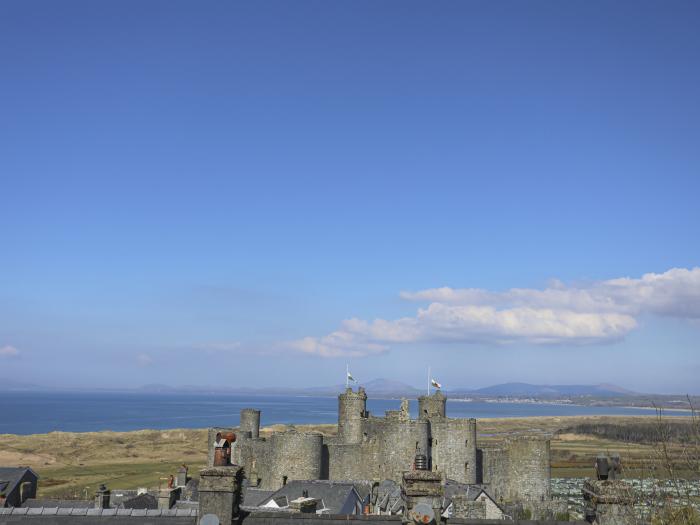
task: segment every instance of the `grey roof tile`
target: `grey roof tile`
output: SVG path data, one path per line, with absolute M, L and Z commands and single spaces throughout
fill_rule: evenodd
M 43 507 L 44 508 L 90 508 L 94 506 L 94 501 L 90 500 L 72 500 L 50 499 L 45 499 L 29 498 L 21 505 L 22 507 L 37 508 Z

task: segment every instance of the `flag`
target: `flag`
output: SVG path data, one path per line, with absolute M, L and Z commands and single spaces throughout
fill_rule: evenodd
M 348 370 L 347 375 L 347 379 L 351 381 L 356 383 L 357 382 Z
M 436 379 L 431 379 L 431 385 L 436 388 L 440 389 L 442 385 L 435 380 Z

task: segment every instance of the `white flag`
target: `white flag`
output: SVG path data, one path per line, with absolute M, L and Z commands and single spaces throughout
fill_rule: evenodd
M 348 370 L 347 375 L 347 379 L 351 381 L 356 383 L 357 382 Z
M 436 379 L 431 379 L 431 385 L 438 389 L 441 388 L 442 385 L 435 380 Z

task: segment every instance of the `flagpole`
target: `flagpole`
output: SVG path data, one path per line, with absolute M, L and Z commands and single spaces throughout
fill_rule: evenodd
M 431 378 L 431 368 L 429 365 L 428 374 L 428 396 L 430 396 Z
M 349 386 L 349 366 L 346 362 L 346 390 Z

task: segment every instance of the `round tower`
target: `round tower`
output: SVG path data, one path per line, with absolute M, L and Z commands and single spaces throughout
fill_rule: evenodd
M 508 459 L 507 487 L 509 491 L 507 500 L 546 501 L 551 498 L 551 456 L 549 436 L 518 436 L 506 440 Z
M 323 439 L 322 434 L 314 432 L 304 433 L 294 430 L 275 434 L 271 437 L 272 462 L 269 478 L 265 484 L 267 489 L 276 489 L 282 487 L 287 481 L 296 480 L 316 480 L 322 478 L 322 461 Z
M 433 395 L 420 396 L 418 399 L 419 419 L 445 418 L 446 414 L 446 396 L 438 389 Z
M 251 438 L 255 439 L 259 437 L 260 421 L 260 412 L 261 411 L 249 408 L 243 408 L 240 413 L 240 430 L 250 432 Z
M 346 444 L 361 443 L 363 436 L 362 421 L 367 418 L 366 404 L 367 396 L 364 388 L 360 387 L 357 392 L 353 392 L 352 388 L 347 388 L 345 392 L 339 395 L 338 416 L 338 435 L 340 440 Z

